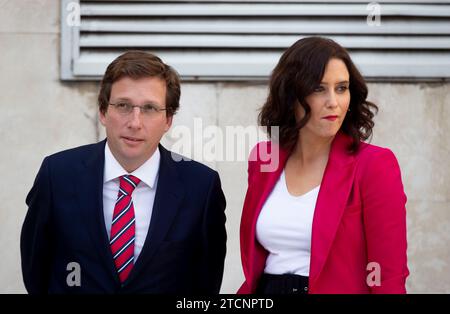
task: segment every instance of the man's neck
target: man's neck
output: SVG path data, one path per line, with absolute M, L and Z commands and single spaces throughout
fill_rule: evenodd
M 130 160 L 124 160 L 119 157 L 121 156 L 116 156 L 116 155 L 113 150 L 110 149 L 111 152 L 113 156 L 117 161 L 123 169 L 127 171 L 127 173 L 131 173 L 133 172 L 140 167 L 148 160 L 153 156 L 155 152 L 158 147 L 156 146 L 153 150 L 149 157 L 143 157 Z

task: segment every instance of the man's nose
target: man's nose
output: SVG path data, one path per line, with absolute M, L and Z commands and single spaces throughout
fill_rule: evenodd
M 134 107 L 133 110 L 130 115 L 129 126 L 129 127 L 134 128 L 139 128 L 142 126 L 141 115 L 141 109 L 138 107 Z

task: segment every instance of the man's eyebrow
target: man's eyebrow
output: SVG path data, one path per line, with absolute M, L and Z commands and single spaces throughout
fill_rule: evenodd
M 159 106 L 159 104 L 157 102 L 150 100 L 143 102 L 143 105 L 148 105 Z M 131 100 L 129 98 L 125 97 L 120 97 L 115 100 L 117 102 L 123 101 L 124 102 L 131 102 Z
M 159 106 L 159 104 L 157 102 L 153 101 L 147 101 L 142 104 L 147 105 L 154 105 Z
M 120 97 L 114 100 L 117 101 L 123 101 L 130 102 L 130 99 L 125 97 Z

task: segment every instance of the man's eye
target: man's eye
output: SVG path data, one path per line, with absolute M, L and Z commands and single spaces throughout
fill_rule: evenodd
M 152 105 L 145 105 L 142 107 L 144 112 L 153 112 L 157 111 L 156 107 L 155 107 Z
M 130 105 L 126 103 L 119 103 L 115 106 L 117 106 L 117 108 L 121 109 L 125 109 L 129 107 Z

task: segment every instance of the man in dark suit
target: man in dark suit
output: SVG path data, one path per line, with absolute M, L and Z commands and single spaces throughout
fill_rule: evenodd
M 180 85 L 177 73 L 153 54 L 132 50 L 120 56 L 109 65 L 103 78 L 98 99 L 100 120 L 106 129 L 107 139 L 101 142 L 60 152 L 45 158 L 26 201 L 29 208 L 22 228 L 21 241 L 22 272 L 26 289 L 30 293 L 149 293 L 218 294 L 221 286 L 226 248 L 225 213 L 225 200 L 217 172 L 197 162 L 187 160 L 167 150 L 158 142 L 171 125 L 173 116 L 179 107 Z

